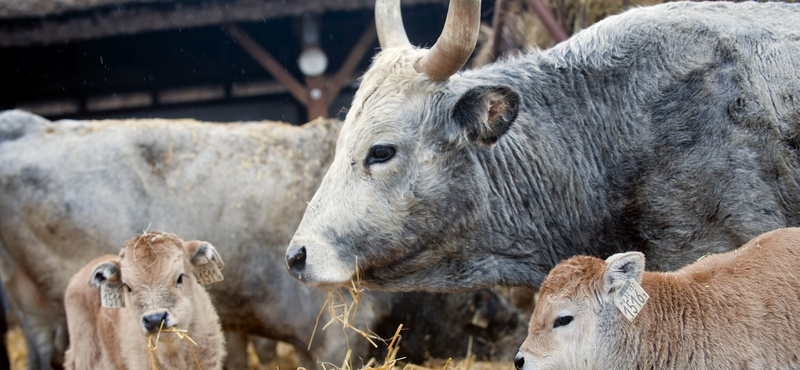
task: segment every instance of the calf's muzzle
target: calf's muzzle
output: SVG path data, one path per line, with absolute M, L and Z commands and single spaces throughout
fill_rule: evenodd
M 167 328 L 168 316 L 168 311 L 157 311 L 159 312 L 148 313 L 142 316 L 142 322 L 143 328 L 146 333 L 157 333 L 162 326 L 162 320 L 164 324 L 163 328 Z
M 525 361 L 524 358 L 521 354 L 517 354 L 517 355 L 514 360 L 515 369 L 518 370 L 523 370 L 524 365 Z

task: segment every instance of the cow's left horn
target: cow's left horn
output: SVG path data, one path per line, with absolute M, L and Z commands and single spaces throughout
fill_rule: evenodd
M 409 41 L 404 28 L 401 13 L 400 0 L 377 0 L 375 10 L 376 27 L 381 48 L 385 49 L 393 47 L 410 45 Z
M 476 45 L 480 26 L 480 0 L 451 0 L 442 34 L 434 45 L 419 63 L 419 68 L 433 81 L 444 81 L 457 72 L 466 62 L 473 52 Z

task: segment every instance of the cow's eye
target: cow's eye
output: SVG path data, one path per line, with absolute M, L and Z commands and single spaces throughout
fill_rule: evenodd
M 129 293 L 133 291 L 132 290 L 129 285 L 128 285 L 125 283 L 121 284 L 126 288 Z
M 566 316 L 561 316 L 557 317 L 553 325 L 553 328 L 559 328 L 557 327 L 565 326 L 569 324 L 573 321 L 574 317 L 569 315 L 564 315 Z
M 177 279 L 176 285 L 180 286 L 181 285 L 183 284 L 183 278 L 184 274 L 180 274 L 178 278 Z
M 381 163 L 385 162 L 389 160 L 395 155 L 396 151 L 394 147 L 387 145 L 373 145 L 370 149 L 365 161 L 366 167 L 376 163 Z

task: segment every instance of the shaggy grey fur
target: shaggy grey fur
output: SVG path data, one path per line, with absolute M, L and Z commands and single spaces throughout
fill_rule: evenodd
M 305 247 L 310 255 L 321 248 L 312 242 L 318 239 L 331 246 L 342 261 L 352 261 L 357 255 L 361 279 L 367 286 L 391 290 L 464 290 L 500 284 L 538 286 L 556 262 L 577 253 L 605 257 L 620 251 L 638 250 L 646 253 L 650 270 L 673 270 L 706 254 L 730 250 L 769 229 L 800 225 L 800 171 L 798 161 L 800 118 L 800 5 L 773 3 L 681 3 L 635 9 L 604 20 L 548 51 L 538 51 L 453 76 L 441 86 L 415 81 L 394 88 L 406 95 L 380 95 L 380 88 L 359 94 L 337 145 L 337 155 L 303 220 L 288 252 Z M 396 144 L 398 152 L 385 175 L 370 167 L 362 177 L 349 175 L 337 156 L 358 156 L 367 139 Z M 346 212 L 337 212 L 340 193 L 349 195 L 348 202 L 387 200 L 362 207 L 347 206 Z M 304 280 L 315 286 L 314 266 L 309 262 Z M 380 54 L 371 68 L 400 73 L 383 65 Z M 485 110 L 506 96 L 498 115 Z M 426 150 L 437 153 L 427 161 L 413 156 Z M 375 85 L 369 71 L 361 88 Z M 396 110 L 385 109 L 372 115 L 381 106 L 402 107 Z M 398 133 L 380 124 L 391 121 Z

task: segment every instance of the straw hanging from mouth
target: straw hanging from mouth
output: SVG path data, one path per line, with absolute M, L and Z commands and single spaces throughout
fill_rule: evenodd
M 158 363 L 162 363 L 158 351 L 158 347 L 160 336 L 162 332 L 175 334 L 180 340 L 187 340 L 190 344 L 189 348 L 194 358 L 198 370 L 202 370 L 199 360 L 192 346 L 199 346 L 188 334 L 188 330 L 177 328 L 179 327 L 174 327 L 163 329 L 164 320 L 162 320 L 154 344 L 152 337 L 152 333 L 148 335 L 148 349 L 147 347 L 149 361 L 151 364 L 153 370 L 158 370 L 156 363 L 156 359 L 158 359 Z

